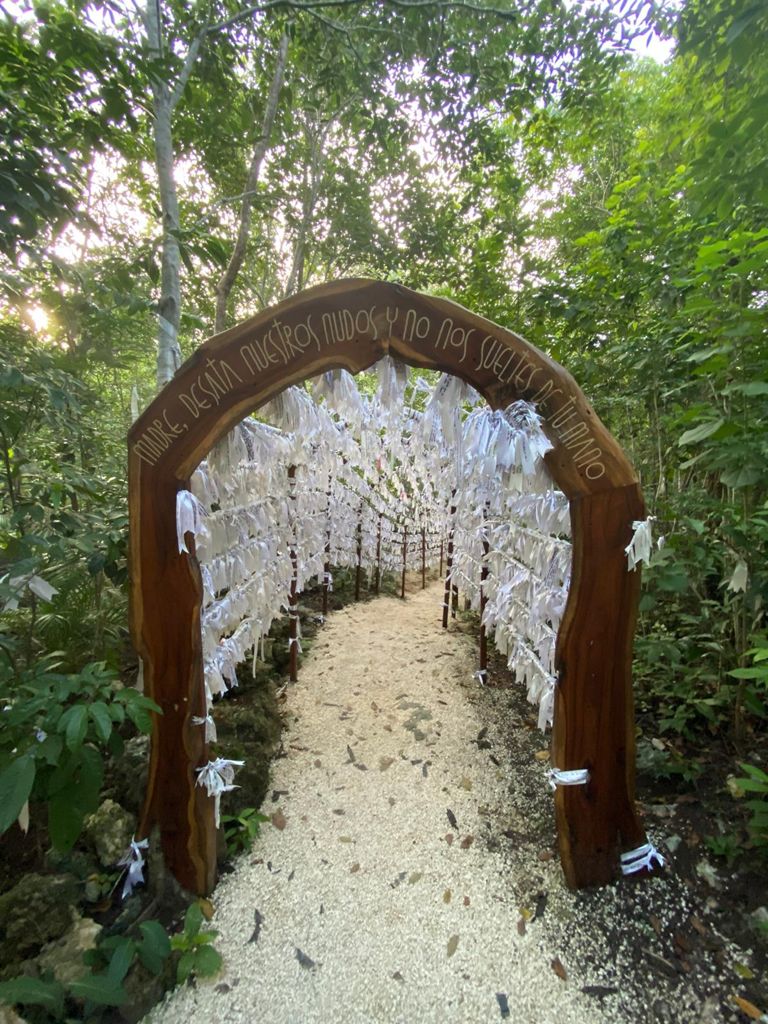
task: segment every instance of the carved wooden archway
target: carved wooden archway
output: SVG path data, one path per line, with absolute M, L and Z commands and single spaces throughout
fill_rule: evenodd
M 414 366 L 444 371 L 468 381 L 496 410 L 522 398 L 536 403 L 554 449 L 545 458 L 552 476 L 570 501 L 573 547 L 572 585 L 557 641 L 556 663 L 558 674 L 552 742 L 552 763 L 562 770 L 589 768 L 589 784 L 556 789 L 555 802 L 561 860 L 569 886 L 603 885 L 617 875 L 619 849 L 636 848 L 645 838 L 634 808 L 634 723 L 631 681 L 631 654 L 640 580 L 640 572 L 628 572 L 624 549 L 632 537 L 631 522 L 644 516 L 643 501 L 634 470 L 569 373 L 525 340 L 449 301 L 417 293 L 399 285 L 352 278 L 310 289 L 204 342 L 134 424 L 129 434 L 131 623 L 134 643 L 144 663 L 145 690 L 164 710 L 154 721 L 148 785 L 140 834 L 159 823 L 165 860 L 184 887 L 200 894 L 211 891 L 216 877 L 216 839 L 212 800 L 196 782 L 195 770 L 209 761 L 202 730 L 191 725 L 191 717 L 206 715 L 200 620 L 202 585 L 197 558 L 178 555 L 175 518 L 176 492 L 188 488 L 191 473 L 222 435 L 281 390 L 334 367 L 360 373 L 389 353 Z

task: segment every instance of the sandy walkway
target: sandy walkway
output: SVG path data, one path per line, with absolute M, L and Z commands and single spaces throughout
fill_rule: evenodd
M 534 868 L 530 894 L 521 890 L 514 850 L 489 841 L 489 823 L 526 832 L 537 825 L 524 806 L 510 802 L 510 762 L 503 764 L 483 740 L 483 703 L 473 676 L 476 646 L 468 636 L 439 629 L 441 590 L 436 585 L 403 601 L 386 597 L 334 613 L 317 638 L 296 685 L 288 689 L 285 757 L 275 761 L 271 796 L 264 808 L 283 828 L 267 825 L 253 849 L 221 883 L 214 896 L 224 970 L 219 978 L 177 991 L 147 1019 L 157 1024 L 188 1024 L 189 1020 L 268 1024 L 409 1024 L 514 1020 L 523 1024 L 562 1024 L 628 1020 L 614 988 L 583 994 L 581 987 L 612 980 L 621 943 L 605 934 L 602 921 L 590 921 L 585 896 L 565 891 L 557 860 L 539 864 L 535 851 L 526 850 L 524 863 Z M 540 815 L 552 815 L 544 785 L 545 767 L 526 754 Z M 535 913 L 537 887 L 549 892 L 547 923 L 521 924 L 521 905 Z M 603 916 L 627 896 L 612 888 L 589 898 Z M 580 946 L 566 939 L 577 919 L 587 935 Z M 647 922 L 641 903 L 657 903 L 646 888 L 632 911 Z M 636 994 L 629 1002 L 643 1020 L 665 1019 L 644 1011 Z M 658 992 L 648 978 L 649 1009 Z M 633 938 L 626 957 L 639 955 Z M 256 910 L 261 924 L 255 938 Z

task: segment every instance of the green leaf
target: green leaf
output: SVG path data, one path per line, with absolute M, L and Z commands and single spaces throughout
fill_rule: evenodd
M 153 920 L 140 923 L 140 929 L 142 936 L 138 949 L 140 960 L 147 969 L 156 974 L 160 974 L 164 964 L 171 952 L 171 945 L 170 940 L 165 930 L 159 921 Z
M 115 950 L 111 958 L 107 971 L 107 976 L 112 983 L 119 985 L 125 977 L 132 963 L 137 950 L 137 945 L 134 941 L 121 937 L 122 940 Z
M 85 812 L 74 804 L 71 795 L 71 790 L 68 788 L 61 791 L 48 801 L 48 827 L 51 840 L 55 849 L 59 852 L 65 853 L 71 849 L 79 836 L 82 829 Z
M 112 720 L 107 705 L 102 702 L 95 702 L 88 708 L 88 713 L 95 725 L 97 734 L 104 744 L 108 742 L 112 732 L 113 726 Z
M 86 705 L 79 704 L 67 709 L 61 717 L 58 728 L 59 732 L 65 731 L 65 739 L 67 747 L 73 751 L 81 747 L 87 733 L 88 717 L 88 709 Z
M 68 987 L 71 994 L 77 998 L 87 1000 L 100 1005 L 113 1006 L 120 1006 L 127 1000 L 127 994 L 122 985 L 104 974 L 87 976 L 77 981 L 69 982 Z
M 27 754 L 12 761 L 9 766 L 0 773 L 0 833 L 4 832 L 13 824 L 30 795 L 35 778 L 36 769 L 33 757 Z
M 63 1010 L 64 996 L 64 988 L 56 981 L 46 981 L 29 977 L 19 977 L 8 981 L 0 983 L 0 1002 L 10 1005 L 20 1004 L 41 1006 L 59 1016 Z
M 190 905 L 186 911 L 183 932 L 186 937 L 191 938 L 198 934 L 203 921 L 202 909 L 196 901 Z
M 202 977 L 209 977 L 217 973 L 221 968 L 223 961 L 220 953 L 211 945 L 205 945 L 197 949 L 195 956 L 194 969 L 196 974 Z
M 678 440 L 678 445 L 682 446 L 699 442 L 711 436 L 724 425 L 726 419 L 720 418 L 716 420 L 705 422 L 690 430 L 685 432 Z
M 177 967 L 177 983 L 180 984 L 184 982 L 192 972 L 194 968 L 195 955 L 194 951 L 185 951 L 180 958 Z

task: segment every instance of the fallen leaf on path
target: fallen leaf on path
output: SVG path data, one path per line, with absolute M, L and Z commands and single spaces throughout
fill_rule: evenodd
M 389 768 L 393 764 L 395 760 L 393 757 L 386 756 L 382 756 L 379 760 L 379 770 L 383 772 Z
M 280 831 L 284 830 L 287 824 L 287 820 L 281 809 L 279 807 L 271 816 L 270 820 L 274 827 Z
M 619 990 L 615 987 L 596 985 L 588 985 L 581 988 L 582 993 L 593 997 L 602 998 L 608 995 L 616 994 Z
M 447 811 L 447 816 L 450 824 L 453 828 L 458 830 L 457 820 L 452 810 L 449 808 Z
M 395 980 L 399 982 L 404 982 L 404 978 L 402 974 L 398 971 L 395 971 L 392 975 L 393 980 Z
M 356 759 L 351 747 L 347 744 L 348 763 L 355 763 Z
M 510 1010 L 508 1000 L 506 993 L 496 993 L 496 997 L 502 1018 L 506 1019 L 510 1017 Z
M 535 920 L 541 918 L 545 911 L 547 903 L 547 892 L 540 892 L 537 896 L 537 901 L 533 916 Z
M 517 931 L 520 936 L 524 936 L 526 933 L 526 922 L 525 918 L 521 916 L 517 923 Z
M 207 921 L 211 920 L 214 914 L 214 906 L 210 899 L 200 897 L 197 901 L 204 917 Z
M 747 965 L 737 962 L 734 965 L 734 971 L 740 977 L 746 980 L 752 980 L 755 976 L 752 970 Z
M 562 963 L 556 956 L 551 962 L 551 966 L 556 975 L 563 981 L 567 981 L 567 973 Z
M 451 889 L 446 889 L 443 894 L 443 902 L 448 905 L 451 901 L 452 893 Z
M 466 850 L 470 848 L 474 842 L 474 835 L 469 834 L 462 839 L 460 844 L 461 848 Z
M 322 767 L 322 763 L 320 759 L 315 759 L 314 763 L 314 767 L 318 768 Z
M 465 895 L 463 898 L 463 905 L 466 907 L 470 906 L 470 897 Z
M 366 765 L 360 762 L 354 762 L 354 767 L 362 771 L 366 771 L 368 770 Z
M 460 782 L 460 787 L 467 791 L 472 791 L 472 782 L 467 776 L 463 776 Z
M 255 927 L 252 934 L 248 941 L 254 943 L 258 941 L 260 935 L 261 927 L 263 923 L 263 918 L 259 910 L 257 908 L 254 912 Z
M 751 1019 L 756 1020 L 760 1020 L 764 1014 L 751 1002 L 740 996 L 732 995 L 732 999 L 743 1013 Z
M 300 948 L 295 947 L 296 958 L 302 968 L 311 969 L 317 966 L 316 962 L 304 953 Z
M 552 851 L 548 850 L 539 851 L 538 856 L 539 861 L 546 862 L 551 861 L 553 856 Z
M 452 957 L 456 951 L 459 941 L 459 935 L 454 935 L 449 938 L 447 945 L 447 954 L 448 958 Z
M 453 833 L 447 833 L 444 837 L 445 840 L 448 845 L 451 846 L 455 838 Z
M 408 879 L 408 884 L 412 885 L 418 882 L 423 876 L 423 872 L 413 872 Z
M 540 761 L 544 761 L 549 760 L 550 755 L 548 750 L 539 750 L 534 755 L 536 760 Z
M 352 843 L 352 838 L 349 836 L 339 836 L 339 841 L 343 843 Z
M 360 870 L 360 866 L 359 862 L 355 862 L 350 868 L 350 873 L 353 873 L 352 874 L 356 873 Z

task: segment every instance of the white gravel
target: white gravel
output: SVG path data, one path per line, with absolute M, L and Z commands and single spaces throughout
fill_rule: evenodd
M 535 849 L 524 856 L 534 875 L 523 882 L 513 874 L 520 859 L 488 839 L 490 822 L 526 829 L 526 803 L 511 807 L 509 768 L 497 767 L 477 739 L 484 724 L 476 680 L 476 645 L 469 635 L 440 629 L 441 588 L 435 585 L 402 601 L 385 597 L 334 613 L 320 632 L 286 700 L 285 756 L 274 763 L 270 796 L 262 809 L 285 827 L 266 824 L 253 848 L 221 882 L 214 895 L 217 944 L 226 964 L 219 977 L 176 990 L 145 1019 L 153 1024 L 188 1024 L 191 1020 L 272 1024 L 405 1024 L 502 1021 L 507 1000 L 511 1020 L 525 1024 L 577 1024 L 629 1020 L 611 996 L 582 995 L 581 985 L 619 983 L 609 975 L 612 952 L 601 920 L 589 921 L 590 899 L 565 891 L 557 859 L 539 862 Z M 533 911 L 538 888 L 550 894 L 545 924 L 535 920 L 520 934 L 521 906 Z M 539 815 L 552 813 L 542 765 L 530 757 Z M 620 889 L 596 894 L 595 905 L 603 915 L 621 902 Z M 572 941 L 575 925 L 588 936 L 596 929 L 594 951 Z M 263 921 L 257 941 L 252 941 L 256 909 Z M 551 965 L 560 950 L 566 980 Z M 449 825 L 448 809 L 456 816 L 457 830 Z

